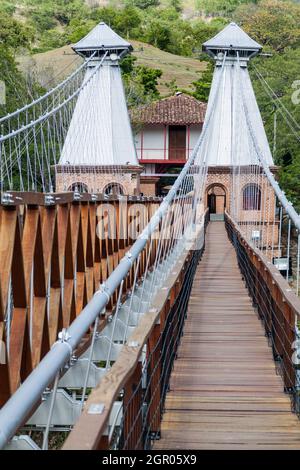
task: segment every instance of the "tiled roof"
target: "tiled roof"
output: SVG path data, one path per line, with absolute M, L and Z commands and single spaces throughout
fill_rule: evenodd
M 131 113 L 131 119 L 133 123 L 150 124 L 169 124 L 174 125 L 203 124 L 204 121 L 207 104 L 199 101 L 193 97 L 190 96 L 183 93 L 178 93 L 175 95 L 132 110 Z

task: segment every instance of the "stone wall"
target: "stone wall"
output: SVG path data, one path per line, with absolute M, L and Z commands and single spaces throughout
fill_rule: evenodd
M 221 194 L 224 190 L 226 197 L 225 205 L 227 210 L 239 224 L 241 229 L 250 240 L 254 234 L 255 235 L 254 231 L 260 231 L 260 244 L 269 251 L 273 245 L 278 246 L 278 222 L 275 215 L 275 202 L 276 198 L 272 187 L 269 183 L 266 177 L 262 176 L 258 179 L 257 174 L 246 171 L 234 176 L 227 170 L 213 171 L 210 169 L 207 176 L 207 180 L 205 196 L 205 205 L 208 206 L 208 195 L 214 187 L 214 194 Z M 243 190 L 250 184 L 256 184 L 259 188 L 261 192 L 261 206 L 260 210 L 244 210 L 243 205 Z
M 125 195 L 134 195 L 140 193 L 140 176 L 135 173 L 126 172 L 116 172 L 114 173 L 110 172 L 106 173 L 104 170 L 99 172 L 64 171 L 56 173 L 56 192 L 72 191 L 72 186 L 78 183 L 86 186 L 88 192 L 93 193 L 102 193 L 109 184 L 115 183 L 120 185 Z

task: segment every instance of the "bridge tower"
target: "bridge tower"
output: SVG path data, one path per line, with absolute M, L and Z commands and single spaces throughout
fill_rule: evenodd
M 203 44 L 203 51 L 207 52 L 214 60 L 215 67 L 208 106 L 207 115 L 212 114 L 209 125 L 210 135 L 206 158 L 208 169 L 206 192 L 206 203 L 209 208 L 211 220 L 223 219 L 225 209 L 234 216 L 235 220 L 244 227 L 250 237 L 254 239 L 260 238 L 264 240 L 264 248 L 268 250 L 271 234 L 279 232 L 275 218 L 275 195 L 271 186 L 263 175 L 262 164 L 249 136 L 249 131 L 258 140 L 259 153 L 272 172 L 276 173 L 277 168 L 275 167 L 260 113 L 256 100 L 248 71 L 248 61 L 262 50 L 262 46 L 252 39 L 236 23 L 230 23 L 217 35 Z M 273 224 L 269 237 L 265 232 L 265 220 L 268 220 L 268 227 Z M 248 116 L 245 108 L 245 102 L 248 112 Z M 210 107 L 214 109 L 210 114 Z
M 139 193 L 140 174 L 143 169 L 138 162 L 124 92 L 119 63 L 122 58 L 132 50 L 132 46 L 118 35 L 102 21 L 85 37 L 73 46 L 74 51 L 88 61 L 85 79 L 86 83 L 93 73 L 93 77 L 80 92 L 62 150 L 60 159 L 56 169 L 56 192 L 77 190 L 93 193 L 103 192 L 109 194 L 114 193 L 131 195 Z

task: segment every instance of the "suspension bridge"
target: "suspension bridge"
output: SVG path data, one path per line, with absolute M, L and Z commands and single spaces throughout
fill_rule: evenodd
M 0 119 L 1 191 L 0 260 L 0 449 L 133 449 L 300 449 L 299 327 L 300 218 L 277 183 L 277 173 L 247 69 L 252 58 L 260 54 L 262 47 L 233 22 L 202 47 L 215 60 L 215 70 L 204 125 L 194 150 L 165 198 L 140 196 L 139 182 L 143 169 L 137 160 L 126 104 L 119 62 L 133 48 L 102 22 L 73 48 L 85 61 L 67 79 L 31 103 Z

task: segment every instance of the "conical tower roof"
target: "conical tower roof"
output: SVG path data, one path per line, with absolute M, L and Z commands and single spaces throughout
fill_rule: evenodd
M 215 58 L 216 63 L 206 115 L 210 118 L 209 126 L 211 139 L 207 148 L 206 162 L 209 167 L 233 167 L 238 164 L 242 166 L 257 165 L 257 156 L 253 149 L 252 143 L 249 139 L 249 128 L 248 119 L 250 119 L 253 131 L 259 144 L 261 153 L 269 166 L 274 165 L 263 123 L 255 96 L 247 67 L 248 60 L 262 49 L 262 46 L 252 39 L 235 23 L 231 23 L 214 37 L 203 45 L 204 50 Z M 245 106 L 249 112 L 246 117 Z
M 123 39 L 106 24 L 103 22 L 101 22 L 82 39 L 73 46 L 73 49 L 78 53 L 83 55 L 88 52 L 113 50 L 111 51 L 127 51 L 132 50 L 132 45 L 128 42 Z
M 255 41 L 246 33 L 245 33 L 236 23 L 232 22 L 228 25 L 220 32 L 211 39 L 207 41 L 203 44 L 203 50 L 207 52 L 211 50 L 240 50 L 258 52 L 262 49 L 261 45 Z
M 125 97 L 120 68 L 118 60 L 107 60 L 100 65 L 99 57 L 106 51 L 116 52 L 119 57 L 131 49 L 131 45 L 123 39 L 104 23 L 99 23 L 92 31 L 74 46 L 74 50 L 81 55 L 87 56 L 96 51 L 96 61 L 92 60 L 87 66 L 85 79 L 86 85 L 80 91 L 62 151 L 59 163 L 61 165 L 88 166 L 137 166 L 138 162 Z

